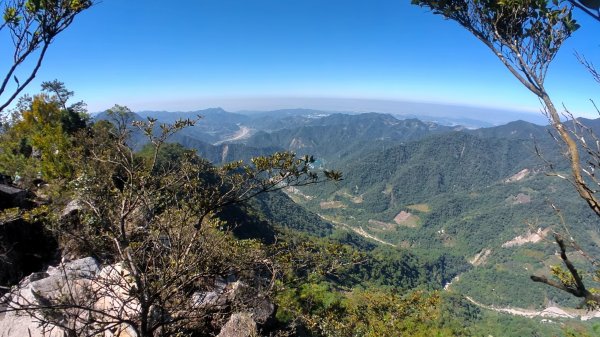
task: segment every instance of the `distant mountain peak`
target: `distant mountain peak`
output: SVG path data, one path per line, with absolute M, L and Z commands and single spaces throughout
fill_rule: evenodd
M 212 107 L 214 108 L 209 108 L 202 110 L 197 111 L 200 113 L 202 112 L 213 113 L 228 113 L 227 111 L 220 107 Z

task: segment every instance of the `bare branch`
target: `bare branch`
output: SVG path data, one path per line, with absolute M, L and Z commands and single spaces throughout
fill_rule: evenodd
M 577 0 L 567 0 L 576 7 L 584 12 L 588 15 L 597 20 L 600 21 L 600 13 L 597 7 L 595 10 L 596 11 L 593 11 L 590 9 L 580 4 L 581 3 Z
M 548 285 L 567 292 L 577 297 L 584 298 L 586 305 L 596 307 L 600 302 L 600 295 L 591 293 L 585 286 L 581 277 L 577 269 L 569 259 L 566 252 L 566 246 L 561 236 L 555 233 L 555 240 L 560 249 L 560 257 L 569 272 L 570 279 L 561 278 L 560 282 L 550 280 L 544 276 L 531 276 L 531 279 L 535 282 L 544 283 Z

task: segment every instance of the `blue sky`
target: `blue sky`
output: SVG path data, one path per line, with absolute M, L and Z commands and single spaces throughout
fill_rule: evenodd
M 99 4 L 82 14 L 70 28 L 57 38 L 30 92 L 36 92 L 42 80 L 60 79 L 88 104 L 90 111 L 100 111 L 118 103 L 136 110 L 192 110 L 218 106 L 233 110 L 283 108 L 288 102 L 298 108 L 306 97 L 307 107 L 318 108 L 319 99 L 362 99 L 386 101 L 415 101 L 539 111 L 539 104 L 533 95 L 521 86 L 483 45 L 458 25 L 410 4 L 408 0 L 183 0 L 174 2 L 158 1 L 103 0 Z M 593 108 L 588 99 L 598 98 L 599 88 L 571 54 L 576 49 L 600 65 L 598 32 L 600 24 L 579 14 L 583 27 L 566 43 L 549 71 L 547 87 L 557 102 L 563 102 L 577 114 L 593 116 Z

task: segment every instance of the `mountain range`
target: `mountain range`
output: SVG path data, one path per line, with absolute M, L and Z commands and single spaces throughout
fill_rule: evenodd
M 498 126 L 474 129 L 458 125 L 445 125 L 413 118 L 401 119 L 394 115 L 377 113 L 351 114 L 304 109 L 284 110 L 272 112 L 232 113 L 217 108 L 186 113 L 142 112 L 129 116 L 136 121 L 156 117 L 160 122 L 171 123 L 180 118 L 201 118 L 195 126 L 175 135 L 170 141 L 195 149 L 204 157 L 218 165 L 232 160 L 242 160 L 279 151 L 293 151 L 300 155 L 309 154 L 316 157 L 315 169 L 335 169 L 343 172 L 344 181 L 284 190 L 287 195 L 277 194 L 258 200 L 258 207 L 275 221 L 288 223 L 295 229 L 322 236 L 332 235 L 333 229 L 345 231 L 361 237 L 372 245 L 383 245 L 401 252 L 407 250 L 423 259 L 442 261 L 443 276 L 437 281 L 440 288 L 446 286 L 485 305 L 500 306 L 516 306 L 533 309 L 542 308 L 549 302 L 567 306 L 576 305 L 572 298 L 550 288 L 531 282 L 528 277 L 534 273 L 548 274 L 549 266 L 557 263 L 552 242 L 546 236 L 553 230 L 561 230 L 563 225 L 556 209 L 562 210 L 561 215 L 582 247 L 593 253 L 599 253 L 600 235 L 593 225 L 595 218 L 579 200 L 568 182 L 548 175 L 548 162 L 554 163 L 553 169 L 562 172 L 568 168 L 548 127 L 524 121 L 516 121 Z M 581 120 L 599 132 L 600 120 Z M 132 138 L 141 145 L 143 134 Z M 283 208 L 288 210 L 286 214 L 276 213 Z

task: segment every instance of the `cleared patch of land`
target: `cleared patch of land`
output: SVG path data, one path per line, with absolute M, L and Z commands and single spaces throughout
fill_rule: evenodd
M 302 193 L 298 188 L 291 186 L 286 188 L 283 190 L 289 194 L 287 195 L 291 194 L 302 197 L 303 198 L 307 200 L 311 200 L 315 197 Z
M 347 206 L 340 201 L 324 201 L 320 202 L 320 208 L 323 209 L 331 209 L 346 208 Z
M 420 219 L 419 217 L 409 212 L 403 211 L 399 212 L 394 219 L 394 222 L 400 225 L 413 228 L 418 226 L 418 223 Z
M 525 168 L 512 176 L 505 180 L 506 183 L 510 183 L 519 181 L 523 179 L 527 176 L 529 175 L 530 171 L 529 169 Z
M 520 193 L 515 196 L 510 196 L 505 200 L 509 203 L 514 205 L 521 204 L 525 204 L 530 203 L 532 199 L 531 196 L 528 195 L 523 193 Z
M 536 243 L 541 241 L 547 236 L 550 231 L 550 227 L 543 230 L 539 227 L 536 232 L 529 230 L 525 235 L 518 236 L 513 239 L 502 244 L 502 248 L 507 248 L 515 246 L 519 246 L 523 245 L 527 243 Z
M 353 195 L 345 191 L 341 191 L 340 190 L 339 195 L 343 196 L 348 199 L 353 203 L 358 204 L 363 203 L 364 199 L 362 194 L 357 196 L 355 195 Z
M 385 222 L 372 219 L 369 219 L 368 222 L 371 226 L 368 227 L 374 230 L 385 231 L 395 230 L 393 229 L 395 229 L 397 225 L 393 223 Z
M 406 206 L 408 209 L 424 213 L 427 213 L 431 211 L 431 209 L 429 205 L 424 203 L 420 204 L 415 204 Z

